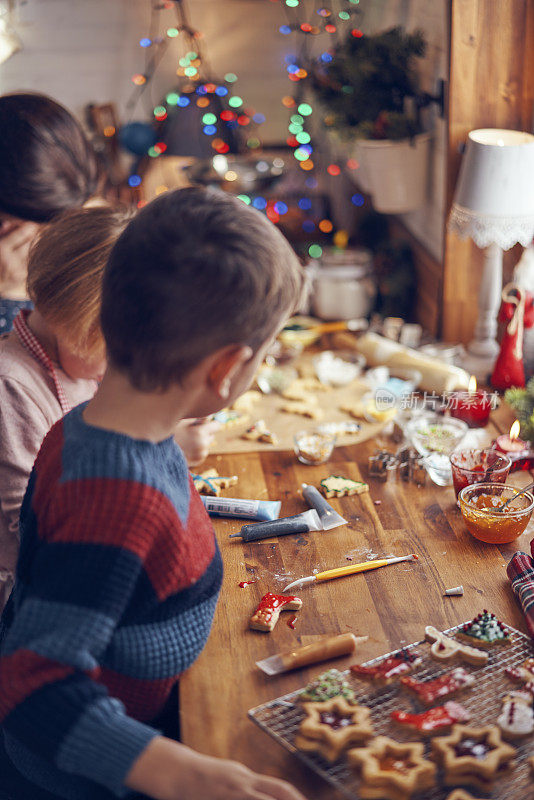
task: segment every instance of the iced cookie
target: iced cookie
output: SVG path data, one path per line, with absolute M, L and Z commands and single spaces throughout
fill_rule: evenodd
M 369 487 L 366 483 L 339 476 L 332 475 L 320 482 L 320 487 L 326 498 L 348 496 L 357 494 L 361 494 L 369 491 Z
M 340 696 L 351 704 L 356 704 L 356 696 L 355 692 L 346 679 L 344 674 L 334 668 L 319 675 L 314 681 L 310 682 L 300 694 L 300 699 L 315 702 L 323 702 L 336 696 Z
M 447 796 L 446 800 L 482 800 L 482 798 L 476 798 L 466 791 L 462 789 L 455 789 L 452 793 Z
M 488 648 L 498 645 L 509 644 L 511 640 L 510 635 L 502 623 L 497 619 L 495 615 L 485 610 L 481 613 L 470 622 L 463 625 L 456 634 L 457 638 L 479 647 Z
M 451 734 L 443 737 L 437 737 L 432 740 L 433 757 L 444 769 L 444 782 L 446 786 L 469 785 L 484 791 L 491 792 L 495 779 L 502 770 L 507 767 L 516 754 L 516 749 L 502 741 L 500 730 L 495 726 L 473 727 L 459 724 L 454 726 Z
M 281 610 L 299 610 L 302 606 L 302 600 L 296 596 L 276 595 L 272 593 L 267 593 L 262 598 L 250 621 L 249 625 L 252 629 L 269 632 L 273 630 L 278 620 Z
M 306 716 L 300 726 L 295 742 L 297 748 L 307 752 L 318 752 L 330 762 L 336 761 L 347 748 L 353 745 L 366 743 L 373 735 L 373 728 L 370 718 L 370 710 L 366 707 L 350 704 L 344 699 L 338 696 L 323 702 L 304 703 L 303 706 Z
M 249 415 L 240 411 L 229 409 L 223 409 L 213 415 L 213 419 L 218 422 L 224 427 L 231 427 L 248 421 Z
M 249 440 L 262 442 L 272 444 L 276 444 L 277 440 L 276 436 L 268 430 L 264 419 L 258 420 L 242 434 L 242 438 Z
M 488 652 L 475 648 L 458 641 L 438 630 L 432 626 L 425 627 L 425 638 L 432 643 L 431 652 L 432 657 L 439 661 L 448 661 L 459 658 L 475 666 L 484 666 L 488 660 Z
M 430 705 L 439 699 L 443 699 L 451 696 L 462 690 L 473 686 L 475 682 L 475 677 L 469 674 L 465 669 L 460 667 L 431 680 L 421 681 L 412 676 L 401 678 L 401 682 L 402 686 L 412 693 L 426 705 Z
M 381 686 L 387 685 L 399 678 L 411 672 L 422 663 L 418 652 L 402 649 L 376 664 L 368 666 L 358 665 L 353 665 L 349 668 L 358 678 L 370 680 Z
M 534 724 L 533 695 L 528 691 L 512 691 L 503 696 L 503 702 L 501 713 L 497 719 L 497 723 L 504 737 L 508 739 L 519 739 L 531 735 L 534 731 Z
M 528 658 L 518 667 L 506 668 L 505 672 L 508 677 L 515 681 L 527 683 L 534 683 L 534 658 Z
M 393 711 L 390 716 L 394 722 L 419 734 L 425 736 L 431 736 L 440 733 L 445 733 L 449 732 L 453 725 L 462 722 L 469 722 L 471 715 L 462 705 L 453 701 L 449 701 L 442 706 L 439 706 L 417 714 L 400 711 Z
M 378 736 L 366 747 L 349 750 L 347 755 L 350 764 L 361 772 L 361 781 L 359 793 L 360 798 L 391 798 L 395 800 L 408 800 L 415 794 L 435 787 L 436 765 L 424 758 L 424 744 L 418 742 L 400 743 L 383 736 Z
M 219 496 L 221 490 L 235 485 L 238 481 L 238 476 L 224 477 L 219 476 L 215 469 L 210 469 L 198 474 L 192 474 L 194 485 L 198 492 L 206 495 L 215 496 Z

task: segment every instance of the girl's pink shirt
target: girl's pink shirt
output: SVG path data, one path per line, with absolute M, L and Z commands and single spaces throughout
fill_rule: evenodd
M 53 424 L 63 416 L 52 376 L 22 345 L 16 333 L 13 331 L 0 337 L 0 611 L 5 603 L 12 587 L 19 545 L 18 526 L 19 513 L 29 476 L 35 459 L 44 437 Z M 95 393 L 97 386 L 96 380 L 72 379 L 58 366 L 54 366 L 71 407 L 90 399 Z

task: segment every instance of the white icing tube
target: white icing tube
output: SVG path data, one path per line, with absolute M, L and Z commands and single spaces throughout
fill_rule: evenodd
M 266 501 L 210 496 L 200 495 L 203 503 L 207 511 L 210 516 L 219 516 L 235 518 L 242 518 L 260 521 L 269 521 L 278 519 L 281 507 L 281 501 Z

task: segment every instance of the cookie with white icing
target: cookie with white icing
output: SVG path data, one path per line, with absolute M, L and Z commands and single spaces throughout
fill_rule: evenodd
M 533 697 L 531 693 L 524 691 L 512 691 L 504 695 L 501 713 L 497 719 L 497 723 L 504 737 L 508 739 L 516 739 L 525 737 L 531 735 L 534 731 L 534 720 Z

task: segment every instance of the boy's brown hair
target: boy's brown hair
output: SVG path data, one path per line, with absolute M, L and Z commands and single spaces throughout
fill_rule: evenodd
M 209 354 L 229 344 L 247 344 L 255 351 L 274 334 L 284 315 L 292 312 L 299 301 L 302 291 L 303 271 L 294 252 L 285 238 L 262 214 L 229 194 L 200 188 L 188 188 L 161 195 L 149 204 L 131 221 L 114 246 L 105 272 L 102 305 L 102 328 L 106 342 L 108 360 L 117 369 L 127 375 L 132 385 L 142 391 L 165 390 Z
M 76 353 L 82 356 L 91 356 L 101 352 L 105 347 L 100 325 L 100 316 L 103 272 L 111 249 L 133 215 L 131 210 L 103 205 L 68 212 L 44 228 L 30 252 L 27 283 L 29 296 L 46 321 L 57 329 Z

